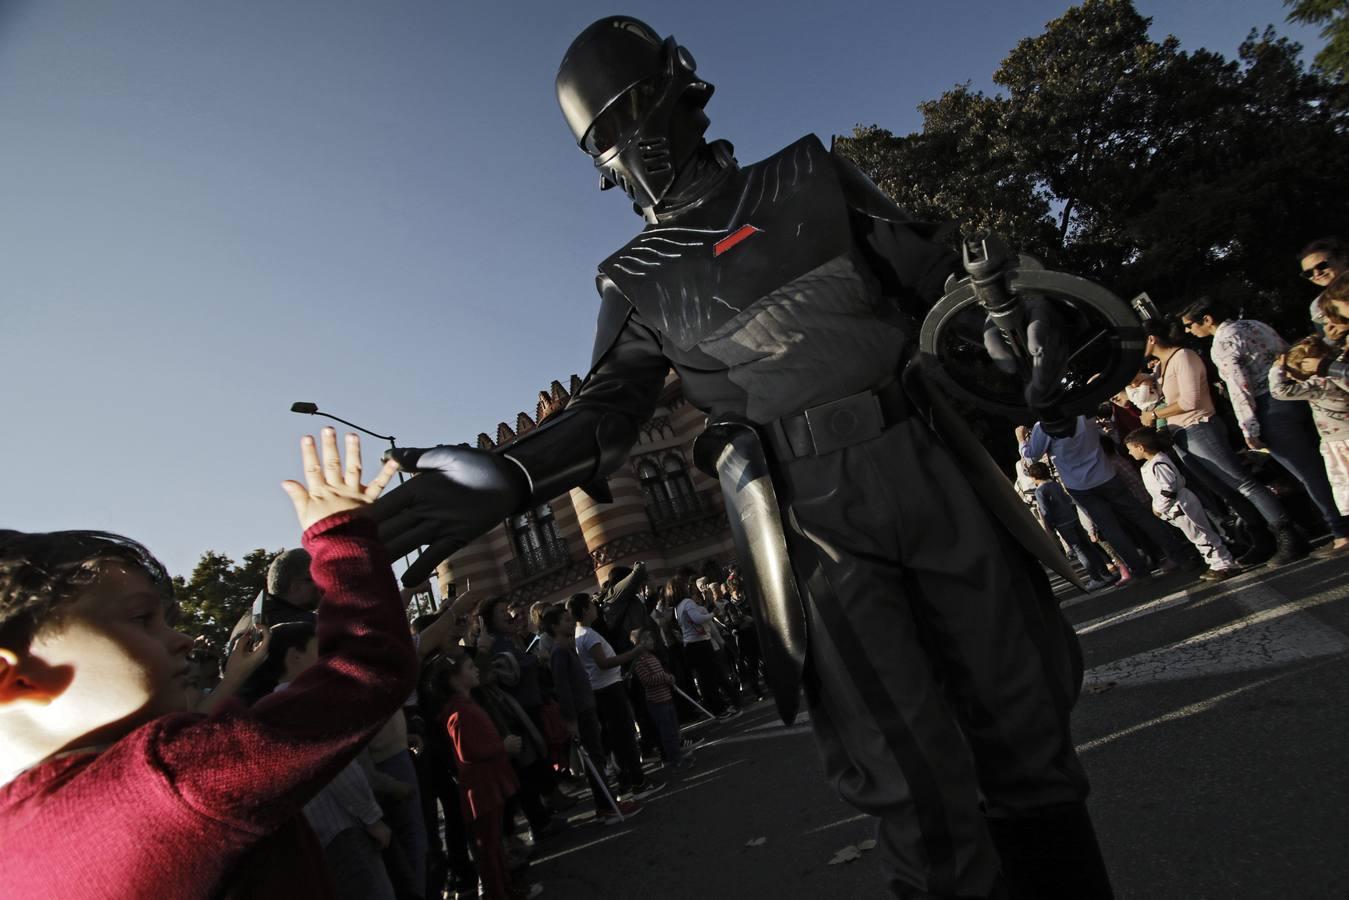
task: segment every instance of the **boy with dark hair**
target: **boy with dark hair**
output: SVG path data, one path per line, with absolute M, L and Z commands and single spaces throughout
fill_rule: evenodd
M 1210 520 L 1199 499 L 1186 485 L 1184 477 L 1166 454 L 1167 443 L 1157 431 L 1143 427 L 1125 437 L 1125 447 L 1132 458 L 1143 462 L 1141 473 L 1145 485 L 1153 501 L 1153 512 L 1159 518 L 1177 527 L 1197 548 L 1209 568 L 1199 576 L 1202 580 L 1214 581 L 1222 580 L 1241 571 Z
M 647 708 L 659 735 L 662 758 L 667 769 L 686 769 L 693 765 L 692 755 L 682 752 L 679 725 L 673 702 L 673 676 L 665 670 L 654 654 L 656 636 L 653 627 L 643 627 L 632 631 L 630 636 L 634 645 L 648 651 L 633 662 L 633 670 L 644 689 Z
M 1026 473 L 1035 483 L 1035 501 L 1043 517 L 1046 530 L 1062 539 L 1072 551 L 1088 574 L 1087 590 L 1094 591 L 1108 586 L 1114 581 L 1106 566 L 1106 561 L 1098 547 L 1089 539 L 1079 520 L 1077 507 L 1062 486 L 1052 479 L 1049 466 L 1042 462 L 1031 462 L 1026 467 Z
M 590 680 L 577 655 L 575 647 L 575 620 L 570 608 L 570 600 L 567 606 L 557 605 L 546 610 L 541 617 L 541 628 L 552 637 L 552 649 L 549 662 L 560 710 L 571 737 L 580 742 L 596 771 L 586 766 L 586 775 L 591 787 L 597 816 L 607 825 L 617 824 L 625 818 L 640 811 L 641 806 L 630 801 L 617 802 L 617 806 L 607 803 L 606 794 L 613 795 L 601 780 L 606 757 L 600 721 Z
M 0 535 L 0 847 L 0 884 L 6 897 L 81 898 L 327 897 L 321 852 L 300 810 L 355 757 L 368 738 L 400 705 L 415 683 L 416 662 L 390 562 L 363 512 L 395 473 L 388 464 L 368 487 L 360 484 L 359 440 L 349 434 L 344 472 L 332 429 L 324 429 L 322 465 L 312 437 L 301 442 L 305 484 L 286 481 L 323 596 L 316 663 L 282 692 L 268 696 L 249 709 L 226 701 L 209 718 L 186 711 L 184 678 L 191 640 L 173 629 L 174 611 L 170 582 L 162 566 L 136 542 L 95 531 Z

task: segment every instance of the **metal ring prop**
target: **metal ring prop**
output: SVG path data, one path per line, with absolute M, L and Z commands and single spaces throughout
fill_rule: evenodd
M 958 280 L 924 318 L 919 335 L 920 359 L 925 371 L 953 396 L 986 411 L 1017 422 L 1094 413 L 1100 404 L 1129 384 L 1143 363 L 1144 329 L 1138 317 L 1128 305 L 1108 289 L 1085 278 L 1037 267 L 1033 260 L 1023 257 L 1018 265 L 1002 271 L 1005 289 L 1020 300 L 1037 295 L 1048 300 L 1055 319 L 1054 342 L 1062 353 L 1052 399 L 1036 407 L 1027 402 L 1025 381 L 997 368 L 984 349 L 983 334 L 988 315 L 970 278 Z

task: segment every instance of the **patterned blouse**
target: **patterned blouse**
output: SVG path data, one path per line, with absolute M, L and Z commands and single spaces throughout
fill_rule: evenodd
M 1339 380 L 1314 376 L 1300 382 L 1287 375 L 1282 366 L 1273 365 L 1268 372 L 1271 395 L 1282 401 L 1306 401 L 1310 403 L 1313 418 L 1321 438 L 1326 441 L 1340 441 L 1349 440 L 1349 386 Z
M 1269 393 L 1269 370 L 1276 357 L 1288 350 L 1288 344 L 1269 326 L 1259 321 L 1239 319 L 1223 321 L 1214 333 L 1211 357 L 1228 389 L 1228 393 L 1242 431 L 1247 438 L 1258 439 L 1260 435 L 1260 425 L 1256 415 L 1255 400 L 1257 396 Z

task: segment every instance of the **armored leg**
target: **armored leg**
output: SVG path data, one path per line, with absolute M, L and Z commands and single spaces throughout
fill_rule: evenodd
M 1031 823 L 1047 810 L 1081 806 L 1089 787 L 1069 737 L 1068 715 L 1080 684 L 1081 664 L 1075 639 L 1057 609 L 1042 573 L 989 518 L 953 461 L 920 422 L 910 418 L 874 440 L 821 457 L 799 459 L 783 467 L 790 494 L 793 564 L 806 589 L 810 639 L 808 691 L 814 727 L 828 774 L 847 803 L 879 818 L 886 878 L 897 895 L 994 897 L 999 888 L 1000 857 L 985 817 L 1021 836 L 1032 854 L 1044 849 Z M 1108 886 L 1064 881 L 1064 896 L 1109 897 Z M 1011 875 L 1021 871 L 1010 859 L 1000 866 Z M 1094 845 L 1085 851 L 1100 866 Z

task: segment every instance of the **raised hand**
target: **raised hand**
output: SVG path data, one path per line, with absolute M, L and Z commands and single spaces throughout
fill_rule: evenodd
M 306 529 L 325 518 L 340 512 L 369 507 L 379 496 L 397 471 L 397 466 L 389 461 L 369 485 L 361 485 L 362 464 L 359 437 L 353 433 L 346 435 L 346 465 L 344 469 L 337 445 L 335 429 L 326 426 L 321 432 L 322 454 L 321 461 L 312 436 L 306 435 L 301 439 L 301 455 L 305 484 L 289 479 L 281 484 L 294 505 L 301 528 Z
M 404 585 L 416 584 L 428 577 L 451 554 L 509 516 L 528 500 L 529 485 L 523 469 L 500 455 L 467 447 L 443 445 L 431 448 L 403 448 L 387 451 L 385 456 L 415 476 L 373 505 L 380 536 L 393 556 L 402 556 L 423 545 L 429 545 L 401 577 Z
M 242 682 L 266 660 L 270 644 L 271 631 L 266 625 L 253 625 L 252 630 L 256 635 L 256 640 L 250 639 L 250 634 L 246 633 L 242 638 L 236 641 L 224 667 L 224 677 L 233 677 Z

